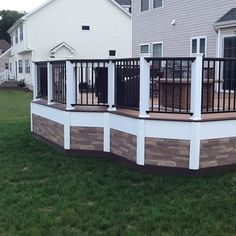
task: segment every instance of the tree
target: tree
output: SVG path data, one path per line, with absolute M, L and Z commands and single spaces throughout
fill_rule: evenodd
M 10 42 L 10 37 L 8 33 L 7 32 L 10 27 L 20 18 L 26 13 L 22 13 L 15 11 L 5 10 L 1 10 L 3 11 L 0 11 L 0 17 L 1 15 L 0 22 L 0 39 L 4 39 Z

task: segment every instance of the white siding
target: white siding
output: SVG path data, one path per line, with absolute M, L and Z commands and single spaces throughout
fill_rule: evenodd
M 164 47 L 164 56 L 190 56 L 190 38 L 196 36 L 207 36 L 207 56 L 214 57 L 216 56 L 217 39 L 217 33 L 214 29 L 213 26 L 215 22 L 232 8 L 236 6 L 235 0 L 168 0 L 164 0 L 164 7 L 150 10 L 145 12 L 140 12 L 140 0 L 132 0 L 133 24 L 133 56 L 139 56 L 139 45 L 143 43 L 150 43 L 159 41 L 163 41 Z M 175 19 L 177 24 L 172 26 L 171 22 Z M 150 4 L 152 7 L 152 0 Z

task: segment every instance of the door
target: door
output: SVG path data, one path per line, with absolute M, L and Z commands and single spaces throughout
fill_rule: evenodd
M 18 69 L 17 65 L 17 61 L 15 61 L 15 80 L 17 80 L 18 72 L 17 74 Z
M 230 60 L 224 62 L 224 89 L 231 90 L 236 90 L 236 60 Z M 236 36 L 232 36 L 234 37 L 226 37 L 224 40 L 224 57 L 227 58 L 236 58 Z

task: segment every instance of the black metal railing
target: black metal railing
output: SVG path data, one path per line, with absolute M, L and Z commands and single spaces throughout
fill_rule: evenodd
M 190 114 L 191 87 L 191 69 L 192 63 L 196 58 L 185 57 L 187 58 L 166 58 L 146 58 L 147 61 L 150 62 L 150 112 L 169 113 L 181 113 Z
M 114 104 L 116 107 L 133 109 L 134 110 L 139 110 L 140 78 L 140 59 L 138 58 L 133 58 L 129 59 L 126 59 L 112 60 L 115 65 L 115 104 Z
M 53 97 L 53 101 L 56 102 L 64 104 L 66 103 L 66 62 L 64 61 L 55 61 L 50 63 L 52 63 L 52 85 Z
M 76 104 L 74 105 L 87 106 L 103 106 L 108 104 L 108 66 L 109 60 L 76 60 L 71 62 L 75 64 L 75 76 L 76 84 L 75 88 Z
M 208 113 L 231 112 L 236 112 L 236 58 L 203 58 L 202 91 L 202 113 L 204 114 Z
M 36 62 L 37 68 L 37 85 L 38 91 L 37 98 L 46 99 L 47 99 L 48 93 L 48 86 L 47 69 L 47 62 L 38 62 L 37 64 Z

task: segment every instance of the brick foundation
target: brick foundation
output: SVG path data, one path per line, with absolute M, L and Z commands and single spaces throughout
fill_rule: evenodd
M 104 134 L 104 130 L 103 128 L 83 127 L 71 127 L 71 149 L 76 150 L 80 150 L 99 151 L 103 151 L 103 146 L 104 138 L 103 132 Z
M 162 166 L 169 167 L 173 167 L 188 168 L 189 166 L 190 143 L 189 141 L 182 140 L 164 139 L 150 138 L 146 138 L 145 143 L 145 164 L 147 165 Z
M 236 138 L 223 138 L 221 139 L 214 139 L 201 141 L 200 162 L 200 168 L 214 167 L 227 165 L 236 164 Z
M 64 126 L 60 124 L 50 120 L 37 115 L 33 114 L 33 132 L 44 138 L 49 140 L 54 143 L 62 147 L 64 147 Z
M 111 129 L 111 153 L 115 154 L 131 161 L 136 162 L 137 137 L 134 135 Z

